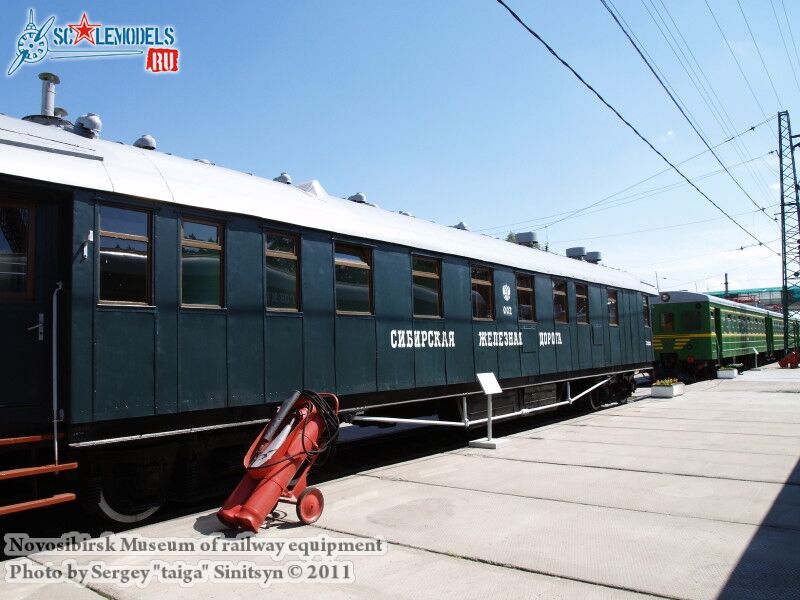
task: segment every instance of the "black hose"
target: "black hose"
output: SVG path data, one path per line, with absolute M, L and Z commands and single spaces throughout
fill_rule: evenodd
M 327 460 L 330 450 L 338 439 L 340 422 L 337 413 L 331 405 L 327 402 L 318 394 L 311 390 L 302 390 L 301 395 L 307 398 L 316 408 L 323 420 L 324 428 L 320 433 L 320 439 L 317 450 L 308 450 L 305 446 L 305 435 L 302 436 L 303 449 L 307 456 L 318 456 L 319 463 L 322 464 Z
M 304 454 L 307 460 L 310 456 L 317 456 L 319 464 L 324 464 L 339 435 L 339 420 L 338 415 L 334 408 L 318 394 L 311 390 L 303 390 L 300 396 L 306 398 L 317 410 L 322 418 L 324 427 L 320 434 L 318 448 L 309 450 L 305 444 L 305 432 L 309 419 L 305 420 L 301 437 L 303 452 L 285 456 L 272 462 L 256 467 L 260 469 L 290 461 Z

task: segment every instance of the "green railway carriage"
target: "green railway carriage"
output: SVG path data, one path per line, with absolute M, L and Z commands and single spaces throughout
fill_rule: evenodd
M 339 394 L 345 420 L 359 414 L 425 416 L 436 410 L 457 420 L 478 420 L 485 409 L 475 373 L 494 371 L 505 393 L 495 398 L 495 415 L 514 415 L 565 404 L 585 390 L 587 400 L 624 399 L 632 389 L 634 372 L 651 367 L 650 287 L 622 272 L 380 209 L 355 196 L 352 201 L 331 196 L 317 183 L 290 185 L 139 147 L 82 137 L 78 129 L 54 116 L 19 120 L 0 115 L 0 329 L 4 336 L 0 359 L 0 447 L 31 443 L 43 463 L 60 452 L 61 483 L 73 482 L 80 497 L 114 519 L 133 521 L 147 516 L 167 497 L 191 497 L 213 482 L 203 464 L 214 463 L 214 475 L 240 463 L 242 450 L 291 390 L 307 388 Z M 67 492 L 44 499 L 46 503 L 75 499 Z
M 703 294 L 680 291 L 663 293 L 653 301 L 653 345 L 658 376 L 676 374 L 685 379 L 713 376 L 717 367 L 730 364 L 742 364 L 751 366 L 783 354 L 783 317 L 778 313 Z M 798 322 L 793 320 L 790 327 L 791 347 L 796 347 L 798 338 Z

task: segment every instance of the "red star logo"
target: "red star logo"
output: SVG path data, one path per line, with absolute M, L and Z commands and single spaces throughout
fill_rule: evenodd
M 68 27 L 73 30 L 77 34 L 73 43 L 73 44 L 77 44 L 84 39 L 94 45 L 95 43 L 94 34 L 94 30 L 102 26 L 101 24 L 89 24 L 87 14 L 88 13 L 84 12 L 79 24 L 68 24 Z

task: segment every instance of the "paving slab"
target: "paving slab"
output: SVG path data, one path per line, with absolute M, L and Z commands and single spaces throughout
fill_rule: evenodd
M 589 421 L 584 426 L 598 427 L 627 428 L 666 431 L 689 431 L 703 433 L 725 433 L 786 438 L 786 443 L 795 444 L 800 444 L 800 424 L 779 422 L 748 422 L 739 420 L 709 421 L 669 418 L 653 419 L 647 416 L 607 415 L 601 414 Z
M 504 598 L 529 599 L 645 600 L 651 596 L 533 572 L 451 556 L 447 553 L 432 554 L 428 551 L 389 543 L 386 555 L 347 557 L 353 561 L 354 582 L 340 584 L 275 582 L 268 589 L 233 581 L 222 584 L 202 584 L 183 586 L 155 581 L 145 588 L 120 586 L 109 583 L 93 583 L 92 590 L 64 583 L 29 590 L 26 585 L 7 586 L 13 595 L 1 597 L 16 600 L 32 598 L 40 599 L 89 600 L 102 597 L 129 600 L 145 598 L 247 600 L 262 594 L 278 597 L 347 599 L 402 598 L 486 598 L 496 596 L 501 589 Z M 180 538 L 207 539 L 210 535 L 226 532 L 213 512 L 192 515 L 135 530 L 137 534 L 147 539 Z M 199 557 L 187 555 L 170 556 L 155 554 L 142 556 L 115 554 L 87 557 L 71 555 L 78 564 L 85 567 L 93 561 L 102 560 L 106 568 L 148 566 L 153 560 L 182 561 L 188 566 L 197 565 Z M 287 519 L 283 519 L 265 528 L 258 534 L 259 538 L 271 540 L 299 540 L 322 533 L 342 539 L 356 539 L 352 534 L 331 532 L 318 527 L 298 527 L 296 522 Z M 279 566 L 280 562 L 261 557 L 231 554 L 224 556 L 225 561 L 249 560 L 262 567 Z M 41 564 L 60 563 L 62 556 L 40 554 L 21 560 Z M 119 541 L 122 536 L 110 536 L 111 540 Z
M 534 430 L 528 435 L 552 440 L 559 439 L 563 440 L 630 445 L 633 449 L 642 446 L 650 446 L 742 452 L 767 455 L 782 455 L 797 458 L 796 445 L 781 438 L 761 436 L 683 431 L 662 431 L 650 429 L 596 427 L 578 426 L 566 423 L 563 427 L 553 428 L 544 431 Z
M 766 455 L 748 456 L 745 451 L 735 451 L 732 456 L 718 451 L 709 451 L 653 447 L 646 445 L 646 439 L 643 435 L 639 440 L 640 444 L 633 452 L 628 445 L 617 443 L 605 443 L 601 444 L 566 442 L 560 440 L 516 438 L 514 444 L 498 450 L 491 458 L 508 459 L 527 462 L 585 466 L 634 472 L 643 472 L 710 477 L 781 484 L 788 482 L 800 485 L 800 472 L 794 472 L 796 461 L 793 457 L 782 455 Z M 461 453 L 474 456 L 484 455 L 478 449 L 463 449 Z
M 722 479 L 711 477 L 689 477 L 680 475 L 600 469 L 594 467 L 530 462 L 515 467 L 513 478 L 496 464 L 503 457 L 471 452 L 462 454 L 447 454 L 426 462 L 372 471 L 364 475 L 388 480 L 413 482 L 459 490 L 471 489 L 484 492 L 640 511 L 786 528 L 800 532 L 800 485 L 787 488 L 780 510 L 772 510 L 775 498 L 783 489 L 781 484 Z M 607 449 L 600 446 L 599 453 Z
M 705 422 L 712 421 L 720 421 L 725 422 L 730 421 L 752 423 L 792 423 L 800 425 L 800 421 L 786 421 L 790 417 L 772 409 L 766 410 L 746 410 L 742 407 L 737 407 L 736 414 L 732 415 L 730 411 L 703 407 L 698 405 L 688 406 L 683 410 L 677 407 L 669 408 L 651 404 L 643 406 L 637 405 L 616 414 L 623 417 L 639 417 L 689 420 Z
M 379 479 L 357 478 L 335 483 L 327 488 L 331 503 L 370 490 L 378 495 L 350 506 L 347 513 L 333 512 L 323 517 L 318 525 L 332 531 L 347 531 L 364 535 L 379 532 L 395 543 L 544 573 L 668 597 L 691 598 L 714 598 L 725 585 L 739 559 L 760 527 L 753 526 L 511 496 L 487 492 L 461 490 Z M 771 578 L 779 597 L 793 597 L 800 589 L 798 582 L 785 576 L 797 567 L 797 557 L 785 551 L 800 542 L 798 532 L 763 527 L 759 533 L 762 544 L 753 557 L 762 572 Z M 749 598 L 757 597 L 761 590 L 743 584 L 739 591 Z
M 100 600 L 106 597 L 86 587 L 71 583 L 50 583 L 44 582 L 19 584 L 13 585 L 5 583 L 7 573 L 11 565 L 9 561 L 0 562 L 0 597 L 6 600 Z M 36 562 L 28 558 L 16 559 L 17 564 L 30 566 L 36 566 Z

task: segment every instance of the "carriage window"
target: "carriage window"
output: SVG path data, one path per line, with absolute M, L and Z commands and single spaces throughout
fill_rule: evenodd
M 607 301 L 609 324 L 612 325 L 619 325 L 618 298 L 618 294 L 616 290 L 607 290 Z
M 276 310 L 295 311 L 300 310 L 300 300 L 298 240 L 295 236 L 286 234 L 266 233 L 266 304 L 268 309 Z
M 440 270 L 441 264 L 438 260 L 412 256 L 413 313 L 415 317 L 441 317 L 441 289 Z
M 568 323 L 569 319 L 566 286 L 566 282 L 563 280 L 552 280 L 553 290 L 554 319 L 556 323 Z
M 33 289 L 32 265 L 33 239 L 33 210 L 29 207 L 0 205 L 0 298 L 18 298 L 31 297 Z
M 660 318 L 660 327 L 662 332 L 666 333 L 670 333 L 674 331 L 674 313 L 670 312 L 661 313 Z
M 694 310 L 681 312 L 682 329 L 689 331 L 700 331 L 702 328 L 702 320 L 700 311 Z
M 371 277 L 371 251 L 365 248 L 336 243 L 335 250 L 336 309 L 337 313 L 352 314 L 371 314 L 372 310 Z
M 223 262 L 222 227 L 219 223 L 183 220 L 182 225 L 181 264 L 181 301 L 183 305 L 218 307 L 223 306 L 222 266 Z
M 651 327 L 651 322 L 650 303 L 649 298 L 646 294 L 642 294 L 643 319 L 645 327 Z M 712 316 L 713 319 L 713 313 Z
M 488 268 L 475 266 L 471 266 L 471 286 L 472 308 L 473 319 L 493 319 L 493 271 Z
M 516 281 L 517 293 L 518 311 L 519 319 L 525 321 L 536 321 L 534 297 L 533 278 L 527 275 L 517 275 Z
M 577 323 L 589 324 L 589 312 L 588 289 L 587 284 L 576 283 L 576 319 Z
M 100 301 L 146 304 L 150 301 L 149 277 L 150 269 L 150 215 L 149 211 L 126 209 L 117 207 L 100 205 L 100 237 L 99 252 L 100 274 Z

